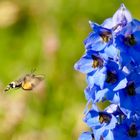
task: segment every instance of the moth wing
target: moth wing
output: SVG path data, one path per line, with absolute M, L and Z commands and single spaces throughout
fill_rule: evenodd
M 40 82 L 43 80 L 44 80 L 45 76 L 44 78 L 44 75 L 35 75 L 34 78 Z
M 33 87 L 33 88 L 39 85 L 41 81 L 45 80 L 44 79 L 44 76 L 42 75 L 36 75 L 38 76 L 34 76 L 34 77 L 31 81 L 31 83 Z

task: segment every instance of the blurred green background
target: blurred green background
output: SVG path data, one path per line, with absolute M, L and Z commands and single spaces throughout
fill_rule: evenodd
M 86 102 L 83 91 L 86 86 L 84 75 L 74 70 L 73 66 L 76 61 L 81 57 L 84 52 L 84 48 L 83 41 L 87 36 L 91 30 L 88 23 L 89 19 L 100 24 L 107 18 L 112 16 L 115 11 L 119 8 L 121 3 L 123 2 L 135 18 L 140 19 L 139 0 L 130 1 L 108 0 L 33 0 L 1 0 L 0 3 L 0 76 L 0 88 L 1 92 L 0 99 L 0 139 L 3 140 L 76 140 L 82 131 L 87 130 L 86 125 L 82 122 L 84 108 L 86 104 Z M 16 90 L 11 90 L 5 94 L 1 93 L 9 82 L 13 81 L 27 73 L 29 73 L 34 69 L 36 69 L 36 74 L 45 74 L 45 80 L 38 91 L 27 92 L 20 89 Z

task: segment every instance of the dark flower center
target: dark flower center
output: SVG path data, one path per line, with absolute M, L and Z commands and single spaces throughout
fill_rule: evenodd
M 99 121 L 101 124 L 104 123 L 109 123 L 111 119 L 111 116 L 108 114 L 102 113 L 104 112 L 99 112 Z
M 92 132 L 91 137 L 92 135 L 92 140 L 95 140 L 94 135 Z
M 135 38 L 133 34 L 129 35 L 124 38 L 124 42 L 127 46 L 131 46 L 130 47 L 135 45 L 136 43 L 136 42 Z
M 136 94 L 135 89 L 135 85 L 134 81 L 130 81 L 130 83 L 129 81 L 125 89 L 128 95 L 130 96 L 134 96 Z
M 117 81 L 117 75 L 115 71 L 109 71 L 108 69 L 107 73 L 106 82 L 109 83 L 113 84 L 114 83 Z
M 99 33 L 100 37 L 102 38 L 103 42 L 109 42 L 112 36 L 111 33 L 112 32 L 106 31 Z
M 103 137 L 101 135 L 100 140 L 103 140 Z
M 93 66 L 92 64 L 93 68 L 102 67 L 103 65 L 103 60 L 100 58 L 94 55 L 92 55 L 93 62 Z
M 129 129 L 128 131 L 128 135 L 131 137 L 137 137 L 138 134 L 137 129 L 135 124 L 132 124 Z

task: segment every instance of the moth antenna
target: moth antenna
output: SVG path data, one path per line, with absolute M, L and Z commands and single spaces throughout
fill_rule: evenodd
M 36 70 L 36 68 L 34 68 L 31 70 L 31 74 L 33 74 Z

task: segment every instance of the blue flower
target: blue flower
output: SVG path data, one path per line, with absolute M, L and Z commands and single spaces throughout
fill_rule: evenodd
M 87 51 L 86 53 L 74 66 L 75 69 L 83 73 L 87 73 L 86 74 L 94 71 L 94 73 L 97 69 L 101 69 L 103 67 L 104 63 L 103 57 L 102 59 L 97 52 L 91 51 Z
M 94 129 L 98 129 L 102 127 L 108 127 L 105 129 L 113 129 L 115 126 L 117 121 L 115 117 L 111 114 L 106 112 L 107 111 L 99 111 L 98 107 L 96 110 L 96 108 L 92 108 L 86 115 L 85 119 L 84 120 L 88 125 L 90 127 Z M 92 105 L 95 106 L 95 104 Z
M 117 121 L 114 115 L 111 114 L 106 112 L 107 111 L 99 111 L 99 110 L 94 103 L 92 106 L 93 107 L 86 115 L 84 121 L 87 123 L 90 128 L 92 128 L 94 135 L 94 136 L 96 140 L 100 140 L 100 138 L 105 136 L 106 137 L 108 136 L 104 134 L 108 134 L 110 135 L 109 131 L 115 128 Z
M 87 81 L 89 86 L 92 90 L 93 85 L 94 87 L 95 85 L 100 87 L 100 91 L 99 89 L 97 93 L 96 91 L 95 99 L 96 101 L 99 100 L 99 101 L 104 100 L 110 100 L 112 102 L 118 102 L 117 94 L 116 94 L 118 90 L 125 88 L 127 83 L 127 80 L 125 76 L 125 74 L 120 68 L 119 70 L 119 65 L 112 61 L 108 61 L 104 67 L 100 70 L 95 72 L 96 73 L 91 73 L 87 74 Z M 91 94 L 91 91 L 90 92 Z
M 127 109 L 133 112 L 140 112 L 140 74 L 138 74 L 134 72 L 130 73 L 127 77 L 127 82 L 126 87 L 118 92 L 119 93 L 120 103 L 120 107 Z
M 140 138 L 140 121 L 139 119 L 135 119 L 131 118 L 132 119 L 127 119 L 122 121 L 122 123 L 118 124 L 114 130 L 113 129 L 114 140 L 125 140 L 123 139 L 128 140 L 139 140 Z
M 116 91 L 125 87 L 127 82 L 126 78 L 125 77 L 125 73 L 121 70 L 123 69 L 120 69 L 118 64 L 116 62 L 112 61 L 108 61 L 108 63 L 106 65 L 106 76 L 104 84 L 104 87 L 110 89 L 108 90 Z
M 116 45 L 120 51 L 120 55 L 122 62 L 120 62 L 124 65 L 126 65 L 132 61 L 136 63 L 136 65 L 139 65 L 140 63 L 140 54 L 139 56 L 140 50 L 140 36 L 139 38 L 140 34 L 140 21 L 134 19 L 134 20 L 126 25 L 116 37 L 115 41 L 116 43 Z
M 95 23 L 90 22 L 90 24 L 92 28 L 94 31 L 90 33 L 86 40 L 84 41 L 85 47 L 87 50 L 91 50 L 95 51 L 99 52 L 97 51 L 102 51 L 103 49 L 111 44 L 112 44 L 112 31 L 109 29 L 103 27 Z

